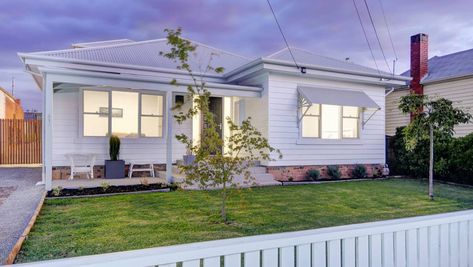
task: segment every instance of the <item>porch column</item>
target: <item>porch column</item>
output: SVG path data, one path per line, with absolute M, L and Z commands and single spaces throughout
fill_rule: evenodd
M 173 182 L 172 171 L 172 147 L 173 135 L 172 126 L 173 122 L 172 103 L 172 95 L 173 97 L 172 91 L 167 91 L 166 96 L 166 114 L 167 118 L 166 125 L 166 179 L 168 183 L 169 183 Z
M 46 190 L 52 190 L 52 138 L 53 125 L 52 127 L 53 119 L 53 82 L 49 80 L 45 74 L 43 82 L 43 108 L 42 131 L 43 135 L 42 140 L 42 179 Z

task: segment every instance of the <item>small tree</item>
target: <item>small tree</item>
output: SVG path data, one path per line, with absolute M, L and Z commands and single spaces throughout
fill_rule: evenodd
M 194 104 L 185 111 L 181 111 L 175 118 L 179 124 L 196 116 L 201 116 L 204 127 L 202 128 L 200 140 L 197 142 L 184 134 L 176 135 L 177 140 L 184 144 L 189 152 L 195 155 L 194 163 L 180 166 L 181 171 L 186 175 L 186 183 L 190 185 L 197 185 L 202 188 L 220 188 L 221 204 L 220 212 L 222 220 L 228 223 L 226 204 L 229 197 L 229 188 L 238 188 L 239 184 L 234 181 L 235 175 L 243 175 L 245 183 L 249 183 L 254 179 L 248 169 L 255 161 L 264 160 L 271 160 L 271 154 L 276 152 L 281 158 L 281 153 L 270 145 L 268 141 L 251 123 L 251 118 L 247 118 L 239 125 L 235 123 L 229 117 L 225 118 L 229 126 L 230 136 L 221 138 L 214 115 L 209 109 L 209 99 L 211 95 L 207 88 L 202 73 L 198 78 L 193 72 L 189 63 L 189 54 L 196 50 L 196 46 L 186 39 L 181 38 L 181 29 L 174 30 L 166 29 L 168 44 L 172 47 L 168 53 L 160 52 L 161 55 L 178 63 L 177 69 L 187 71 L 194 84 L 187 86 L 188 98 Z M 221 67 L 213 68 L 211 64 L 213 55 L 210 56 L 209 64 L 205 67 L 204 73 L 209 72 L 221 73 L 225 70 Z M 173 79 L 171 84 L 177 85 L 177 81 Z
M 429 196 L 432 201 L 434 199 L 433 180 L 434 156 L 434 139 L 451 138 L 454 133 L 454 127 L 459 124 L 467 123 L 472 119 L 472 115 L 458 108 L 453 107 L 452 102 L 444 98 L 432 99 L 425 95 L 411 94 L 401 98 L 399 107 L 403 113 L 410 113 L 412 118 L 410 124 L 403 130 L 406 147 L 407 150 L 412 151 L 421 140 L 429 140 Z

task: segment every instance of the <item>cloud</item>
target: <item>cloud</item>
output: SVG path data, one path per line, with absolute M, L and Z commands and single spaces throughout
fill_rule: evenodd
M 284 43 L 265 1 L 243 0 L 236 1 L 226 0 L 103 0 L 99 1 L 49 0 L 2 0 L 0 4 L 0 86 L 8 88 L 13 74 L 17 81 L 17 91 L 27 108 L 37 108 L 40 101 L 38 90 L 31 77 L 22 71 L 23 67 L 16 53 L 23 52 L 62 49 L 67 48 L 73 43 L 125 38 L 137 40 L 151 39 L 163 37 L 163 28 L 183 27 L 186 36 L 200 42 L 251 57 L 261 57 L 284 47 Z M 447 4 L 440 0 L 368 0 L 389 65 L 394 57 L 380 7 L 382 1 L 390 27 L 394 44 L 399 57 L 396 70 L 400 73 L 409 67 L 409 36 L 421 31 L 430 35 L 430 55 L 441 55 L 473 47 L 473 24 L 470 13 L 473 4 L 467 0 L 451 1 Z M 273 7 L 290 44 L 327 56 L 342 59 L 349 57 L 356 63 L 374 67 L 373 62 L 351 0 L 321 1 L 304 0 L 294 1 L 272 0 Z M 379 66 L 387 70 L 367 16 L 363 1 L 355 0 L 362 13 L 364 23 Z

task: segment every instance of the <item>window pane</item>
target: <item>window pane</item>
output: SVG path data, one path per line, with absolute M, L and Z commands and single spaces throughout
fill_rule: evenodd
M 108 114 L 104 113 L 108 111 L 108 92 L 104 91 L 95 91 L 85 90 L 83 91 L 84 97 L 84 112 L 87 113 L 102 113 L 102 116 L 108 116 Z
M 343 109 L 343 116 L 346 117 L 356 117 L 356 119 L 359 115 L 359 109 L 358 107 L 348 106 L 344 106 Z
M 120 137 L 133 137 L 138 135 L 138 93 L 130 92 L 126 92 L 112 91 L 112 133 Z
M 340 137 L 340 130 L 341 110 L 341 106 L 331 105 L 322 105 L 322 138 L 331 139 L 339 139 Z
M 83 135 L 86 136 L 106 136 L 108 132 L 108 116 L 101 116 L 97 114 L 84 114 L 83 121 Z
M 161 117 L 141 117 L 141 135 L 144 137 L 162 137 L 163 126 L 162 124 L 163 118 Z
M 310 106 L 306 113 L 306 115 L 314 115 L 318 116 L 320 113 L 320 105 L 318 104 L 314 104 Z M 305 112 L 306 108 L 303 108 L 303 112 Z
M 358 138 L 358 119 L 356 118 L 344 118 L 343 121 L 343 138 Z
M 302 137 L 319 137 L 319 117 L 308 116 L 304 116 L 302 119 Z
M 150 95 L 142 94 L 142 105 L 141 109 L 143 115 L 162 115 L 163 113 L 163 96 L 157 95 Z

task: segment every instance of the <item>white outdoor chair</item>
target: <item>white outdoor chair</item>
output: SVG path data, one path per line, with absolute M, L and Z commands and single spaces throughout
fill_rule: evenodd
M 86 173 L 88 179 L 93 179 L 94 177 L 93 172 L 96 156 L 95 154 L 65 154 L 66 158 L 70 161 L 70 164 L 71 172 L 69 180 L 73 179 L 75 174 L 82 173 Z
M 154 177 L 155 177 L 155 175 L 154 166 L 152 162 L 134 161 L 129 161 L 129 172 L 128 174 L 129 178 L 132 178 L 133 172 L 145 171 L 149 171 L 151 176 Z M 136 167 L 136 166 L 140 166 L 141 167 Z

